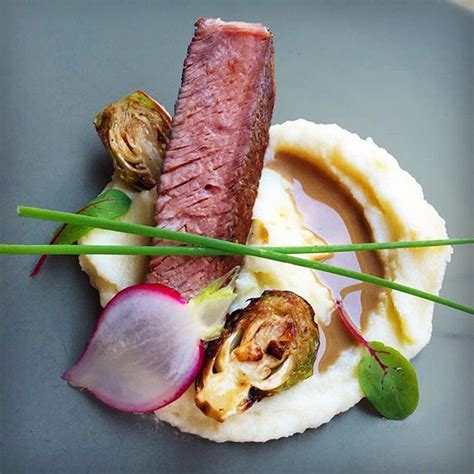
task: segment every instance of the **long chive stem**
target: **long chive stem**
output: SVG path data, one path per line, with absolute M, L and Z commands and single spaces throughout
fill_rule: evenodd
M 160 228 L 105 219 L 52 210 L 22 206 L 18 206 L 18 216 L 33 218 L 103 229 L 135 234 L 167 240 L 180 242 L 200 247 L 209 248 L 232 254 L 252 256 L 282 262 L 342 276 L 373 284 L 412 295 L 474 315 L 474 308 L 456 302 L 430 293 L 375 276 L 318 262 L 311 261 L 262 248 L 249 247 L 245 245 L 197 235 Z
M 124 255 L 167 256 L 171 255 L 190 256 L 208 256 L 231 255 L 233 254 L 209 248 L 182 246 L 139 246 L 117 245 L 61 245 L 45 244 L 35 245 L 13 244 L 0 244 L 0 254 L 37 255 L 81 255 L 85 254 Z M 474 239 L 452 239 L 417 241 L 410 241 L 374 243 L 328 245 L 310 246 L 276 247 L 267 246 L 263 247 L 252 247 L 285 254 L 311 254 L 334 253 L 357 251 L 365 251 L 408 248 L 431 247 L 441 246 L 474 244 Z
M 416 248 L 464 245 L 474 244 L 474 238 L 463 238 L 461 239 L 440 239 L 434 240 L 412 241 L 386 242 L 356 243 L 358 244 L 338 244 L 311 246 L 297 246 L 275 247 L 264 247 L 267 249 L 276 252 L 288 254 L 306 254 L 329 253 L 336 253 L 362 251 L 386 250 L 393 249 Z
M 189 256 L 208 256 L 233 255 L 230 253 L 217 250 L 199 247 L 177 246 L 138 246 L 116 245 L 61 245 L 47 244 L 33 245 L 11 244 L 0 244 L 0 254 L 33 255 L 131 255 L 154 256 L 168 256 L 172 255 Z

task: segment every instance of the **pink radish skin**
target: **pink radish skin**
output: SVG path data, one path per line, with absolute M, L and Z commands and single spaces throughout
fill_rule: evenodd
M 179 293 L 165 286 L 157 284 L 145 284 L 130 287 L 117 294 L 103 310 L 93 334 L 78 362 L 62 376 L 70 385 L 82 389 L 87 389 L 97 398 L 110 406 L 123 411 L 137 413 L 148 413 L 163 407 L 180 397 L 193 382 L 202 365 L 204 348 L 185 300 Z

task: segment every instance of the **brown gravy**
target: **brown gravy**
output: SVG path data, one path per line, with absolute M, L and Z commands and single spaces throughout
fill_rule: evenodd
M 267 167 L 277 172 L 292 184 L 292 195 L 306 227 L 329 244 L 371 242 L 373 238 L 371 229 L 364 215 L 363 208 L 342 185 L 318 167 L 303 158 L 288 154 L 278 153 Z M 346 310 L 356 325 L 364 327 L 369 313 L 377 304 L 382 290 L 376 286 L 331 274 L 317 272 L 317 278 L 331 290 L 334 298 L 343 299 Z M 341 351 L 356 344 L 342 324 L 337 314 L 333 314 L 331 321 L 327 326 L 321 325 L 321 344 L 317 362 L 317 372 L 323 372 L 336 361 Z M 327 263 L 383 277 L 383 265 L 377 254 L 373 252 L 334 253 Z

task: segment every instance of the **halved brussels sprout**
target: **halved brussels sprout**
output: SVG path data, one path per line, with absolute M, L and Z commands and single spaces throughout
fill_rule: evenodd
M 171 132 L 171 118 L 167 111 L 152 98 L 142 91 L 136 91 L 124 98 L 110 104 L 97 114 L 94 122 L 97 132 L 103 143 L 112 156 L 115 168 L 123 180 L 138 190 L 153 188 L 161 173 L 162 163 Z
M 314 319 L 314 312 L 309 303 L 294 293 L 287 291 L 270 290 L 264 292 L 260 298 L 253 299 L 247 307 L 228 316 L 224 332 L 219 339 L 209 344 L 202 370 L 196 381 L 196 389 L 195 402 L 204 414 L 222 422 L 231 415 L 244 412 L 255 402 L 289 388 L 312 375 L 319 343 L 319 331 Z

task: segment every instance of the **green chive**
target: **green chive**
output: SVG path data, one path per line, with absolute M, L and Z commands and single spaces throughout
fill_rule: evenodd
M 133 255 L 156 256 L 168 256 L 172 255 L 191 256 L 206 256 L 233 255 L 228 253 L 216 250 L 198 247 L 176 246 L 138 246 L 116 245 L 77 245 L 73 244 L 69 245 L 63 244 L 24 245 L 20 244 L 0 244 L 0 254 L 33 255 L 118 255 Z
M 189 256 L 209 256 L 232 255 L 232 253 L 201 247 L 177 246 L 139 246 L 117 245 L 82 245 L 48 244 L 34 245 L 12 244 L 0 244 L 0 254 L 45 255 L 80 255 L 84 254 L 123 255 L 168 256 L 172 255 Z M 391 249 L 411 248 L 474 244 L 474 239 L 452 239 L 417 241 L 410 241 L 375 243 L 310 246 L 276 247 L 267 246 L 263 247 L 246 246 L 248 248 L 256 248 L 286 254 L 310 254 L 337 253 L 359 251 L 369 251 Z
M 217 250 L 232 254 L 252 256 L 282 262 L 347 277 L 409 294 L 474 315 L 474 308 L 456 302 L 424 291 L 406 286 L 389 280 L 355 271 L 326 264 L 321 262 L 315 262 L 269 250 L 265 248 L 257 248 L 235 243 L 207 237 L 165 229 L 137 224 L 128 223 L 58 211 L 22 206 L 18 206 L 18 212 L 20 216 L 99 228 L 157 238 L 165 240 L 181 242 L 195 246 Z

